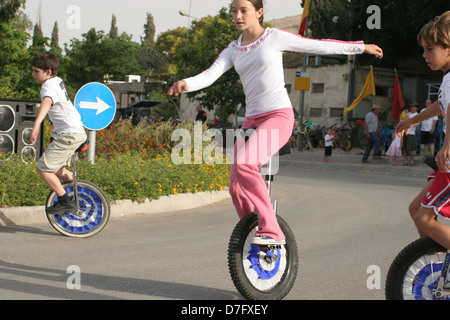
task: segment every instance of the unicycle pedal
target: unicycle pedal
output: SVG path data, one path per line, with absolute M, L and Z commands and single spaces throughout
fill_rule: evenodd
M 260 249 L 262 251 L 269 251 L 278 250 L 282 249 L 282 245 L 257 245 Z

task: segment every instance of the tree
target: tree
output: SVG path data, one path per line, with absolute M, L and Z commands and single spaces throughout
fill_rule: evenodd
M 189 42 L 186 48 L 181 51 L 180 55 L 181 61 L 178 65 L 178 71 L 177 78 L 180 79 L 195 75 L 208 68 L 214 61 L 223 49 L 227 47 L 231 42 L 239 37 L 239 32 L 232 21 L 231 5 L 229 8 L 222 8 L 217 16 L 204 18 L 205 20 L 193 23 L 193 27 L 189 36 Z M 238 74 L 233 69 L 228 71 L 217 80 L 214 84 L 209 87 L 196 92 L 187 94 L 189 98 L 199 102 L 201 105 L 209 110 L 214 110 L 216 106 L 220 106 L 220 116 L 223 117 L 236 113 L 236 107 L 240 104 L 245 105 L 245 97 L 241 83 Z
M 50 49 L 50 51 L 54 52 L 59 58 L 60 56 L 61 58 L 62 50 L 59 44 L 59 32 L 58 23 L 59 22 L 55 21 L 51 36 Z
M 88 32 L 82 35 L 83 40 L 72 39 L 70 48 L 66 48 L 66 55 L 68 59 L 66 67 L 67 77 L 67 81 L 73 86 L 78 88 L 89 82 L 103 82 L 107 74 L 111 80 L 123 80 L 126 74 L 137 74 L 141 75 L 145 72 L 140 65 L 137 58 L 140 47 L 138 43 L 132 41 L 131 36 L 124 33 L 116 38 L 106 37 L 104 31 L 97 31 L 92 27 Z
M 147 13 L 146 24 L 145 22 L 144 29 L 144 36 L 141 40 L 142 44 L 144 47 L 153 48 L 155 44 L 155 31 L 156 31 L 154 23 L 154 19 L 151 13 Z
M 15 17 L 18 11 L 21 7 L 25 7 L 26 0 L 0 0 L 0 22 L 4 23 L 8 23 L 12 21 Z
M 109 37 L 113 39 L 117 38 L 118 36 L 118 28 L 116 24 L 117 22 L 117 20 L 114 14 L 113 13 L 111 23 L 111 27 L 109 33 Z
M 180 60 L 180 51 L 186 47 L 186 27 L 178 27 L 178 28 L 167 31 L 159 35 L 154 47 L 156 51 L 161 52 L 166 58 L 169 64 L 168 73 L 173 75 L 177 73 L 177 64 Z
M 310 3 L 309 24 L 313 38 L 333 38 L 343 40 L 362 40 L 366 43 L 376 43 L 384 50 L 384 58 L 380 60 L 367 55 L 358 56 L 358 61 L 365 64 L 371 64 L 387 67 L 400 66 L 407 58 L 414 57 L 420 59 L 422 50 L 416 40 L 417 34 L 423 25 L 436 16 L 450 9 L 449 0 L 426 0 L 418 1 L 396 0 L 382 0 L 378 1 L 368 0 L 349 1 L 345 0 L 336 0 L 331 3 L 327 0 L 315 0 Z M 373 4 L 379 12 L 379 27 L 374 27 L 367 23 L 373 13 L 370 9 Z
M 30 81 L 27 77 L 31 78 L 30 55 L 27 49 L 27 44 L 29 36 L 24 29 L 30 26 L 29 21 L 20 9 L 25 7 L 25 0 L 0 0 L 0 98 L 29 99 L 35 99 L 39 98 L 39 91 L 38 86 Z

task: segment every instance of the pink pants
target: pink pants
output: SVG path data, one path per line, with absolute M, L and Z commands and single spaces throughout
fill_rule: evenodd
M 234 156 L 230 174 L 230 185 L 229 190 L 238 215 L 241 219 L 250 212 L 257 212 L 259 216 L 259 226 L 257 235 L 267 235 L 278 241 L 284 240 L 284 235 L 278 224 L 272 205 L 270 196 L 268 192 L 266 184 L 258 169 L 265 164 L 276 152 L 288 142 L 291 136 L 294 122 L 294 114 L 292 108 L 284 108 L 277 110 L 254 116 L 246 117 L 242 127 L 243 129 L 256 128 L 245 144 L 243 135 L 238 134 L 234 148 Z

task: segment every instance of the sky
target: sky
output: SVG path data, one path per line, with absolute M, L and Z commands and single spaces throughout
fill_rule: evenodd
M 187 27 L 189 18 L 178 14 L 180 10 L 188 14 L 193 18 L 199 19 L 209 15 L 215 16 L 222 7 L 227 7 L 232 0 L 27 0 L 25 12 L 35 25 L 41 16 L 42 29 L 45 36 L 50 38 L 55 21 L 58 21 L 60 47 L 65 43 L 69 44 L 72 38 L 82 39 L 82 34 L 94 27 L 98 31 L 102 30 L 107 33 L 110 29 L 112 15 L 116 15 L 119 34 L 125 32 L 132 35 L 134 41 L 140 42 L 140 37 L 143 33 L 147 12 L 153 14 L 156 31 L 156 36 L 165 31 L 179 27 Z M 302 14 L 301 4 L 302 0 L 264 0 L 265 5 L 264 10 L 265 21 Z

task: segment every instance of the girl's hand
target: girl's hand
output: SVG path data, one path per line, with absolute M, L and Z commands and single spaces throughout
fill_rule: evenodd
M 365 44 L 364 47 L 364 52 L 370 54 L 371 54 L 380 59 L 383 57 L 383 50 L 379 47 L 377 45 L 371 44 Z
M 408 131 L 405 130 L 408 130 L 412 125 L 410 121 L 410 118 L 409 118 L 405 120 L 401 120 L 398 124 L 395 130 L 395 132 L 399 134 L 399 133 L 403 133 L 407 134 Z
M 187 85 L 185 81 L 178 81 L 176 82 L 175 82 L 169 90 L 168 89 L 167 95 L 173 95 L 177 96 L 181 93 L 185 91 L 188 91 L 188 89 Z

